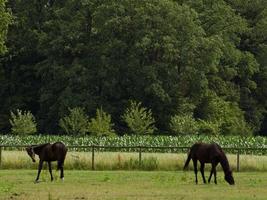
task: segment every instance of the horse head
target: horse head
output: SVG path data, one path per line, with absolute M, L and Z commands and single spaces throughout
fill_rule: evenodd
M 26 150 L 28 154 L 31 158 L 33 162 L 36 162 L 35 158 L 35 154 L 33 148 L 34 147 L 27 147 Z
M 234 185 L 235 183 L 232 173 L 232 171 L 227 171 L 229 172 L 225 173 L 225 179 L 230 185 Z

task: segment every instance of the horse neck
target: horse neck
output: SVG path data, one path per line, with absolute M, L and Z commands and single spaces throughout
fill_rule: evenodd
M 44 144 L 36 146 L 33 147 L 33 150 L 35 154 L 40 155 L 40 153 L 41 153 L 43 148 L 50 143 L 46 143 L 48 144 Z
M 226 156 L 223 152 L 221 152 L 220 161 L 220 163 L 225 174 L 230 171 L 230 168 L 228 160 Z

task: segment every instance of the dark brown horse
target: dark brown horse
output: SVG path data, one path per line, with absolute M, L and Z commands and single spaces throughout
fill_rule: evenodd
M 42 169 L 43 163 L 45 160 L 48 164 L 49 170 L 51 177 L 51 181 L 53 181 L 52 169 L 51 164 L 52 161 L 57 161 L 57 169 L 61 171 L 60 176 L 61 179 L 64 180 L 64 173 L 63 169 L 65 157 L 66 157 L 67 149 L 65 145 L 61 142 L 57 142 L 53 144 L 48 143 L 39 145 L 34 145 L 26 148 L 26 150 L 28 154 L 31 158 L 33 162 L 36 162 L 35 158 L 35 154 L 37 154 L 39 157 L 39 164 L 37 177 L 35 181 L 36 182 L 38 182 L 40 174 Z
M 217 183 L 216 170 L 216 166 L 220 163 L 224 172 L 225 176 L 225 180 L 231 185 L 235 185 L 234 179 L 232 175 L 232 171 L 230 169 L 229 163 L 227 158 L 225 154 L 219 145 L 215 143 L 210 144 L 200 143 L 196 143 L 191 147 L 189 152 L 188 157 L 185 163 L 184 168 L 185 169 L 187 168 L 190 161 L 192 158 L 193 162 L 195 175 L 195 180 L 196 184 L 198 183 L 197 174 L 197 161 L 199 161 L 201 165 L 200 169 L 204 183 L 206 183 L 206 180 L 204 174 L 204 169 L 205 163 L 211 163 L 212 167 L 208 181 L 210 183 L 211 178 L 213 173 L 214 175 L 214 181 L 216 185 Z

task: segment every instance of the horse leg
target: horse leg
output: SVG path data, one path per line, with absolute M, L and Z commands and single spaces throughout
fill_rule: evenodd
M 60 177 L 63 181 L 64 179 L 64 168 L 63 170 L 64 161 L 58 161 L 58 168 L 60 171 Z
M 215 167 L 214 172 L 214 183 L 217 184 L 216 169 Z
M 204 168 L 205 164 L 203 163 L 201 163 L 201 167 L 200 170 L 202 175 L 203 183 L 205 183 L 206 185 L 206 180 L 204 174 Z
M 42 170 L 43 162 L 41 159 L 39 162 L 38 172 L 35 182 L 37 183 L 38 182 L 41 171 Z
M 195 174 L 195 183 L 197 184 L 198 183 L 197 174 L 198 170 L 197 169 L 197 160 L 193 159 L 194 170 Z
M 64 170 L 62 165 L 61 168 L 61 172 L 60 177 L 63 181 L 64 179 Z
M 53 177 L 52 172 L 51 162 L 48 162 L 49 170 L 51 177 L 51 181 L 53 181 Z
M 213 169 L 211 169 L 210 174 L 208 181 L 209 184 L 213 173 Z
M 212 162 L 212 169 L 214 176 L 214 183 L 217 184 L 217 180 L 216 173 L 217 175 L 216 170 L 217 163 L 216 162 Z

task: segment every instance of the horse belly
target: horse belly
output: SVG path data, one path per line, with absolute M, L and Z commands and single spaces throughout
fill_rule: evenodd
M 211 163 L 211 160 L 209 154 L 205 151 L 203 152 L 198 152 L 196 156 L 196 159 L 200 161 L 202 163 Z
M 46 161 L 57 161 L 58 160 L 56 156 L 52 155 L 51 155 L 47 157 L 43 160 Z

